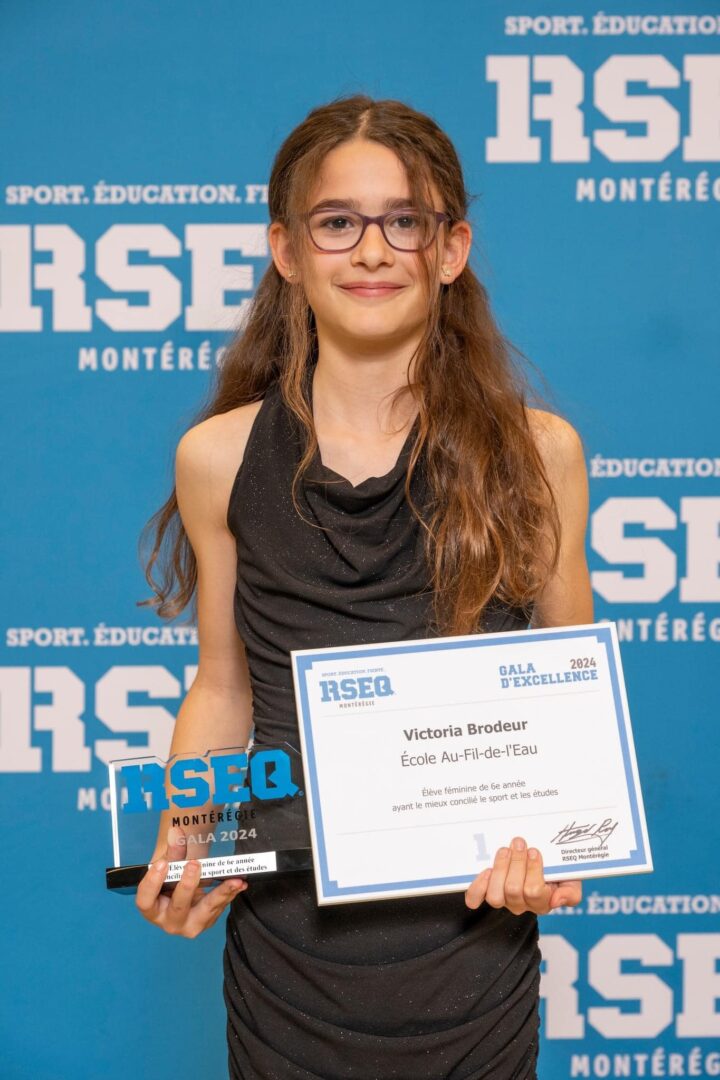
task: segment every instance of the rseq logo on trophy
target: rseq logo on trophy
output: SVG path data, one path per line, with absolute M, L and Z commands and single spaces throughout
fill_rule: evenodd
M 123 765 L 120 770 L 120 778 L 127 796 L 121 807 L 121 813 L 140 813 L 156 810 L 197 808 L 206 804 L 246 803 L 253 798 L 264 800 L 285 798 L 297 794 L 299 788 L 292 779 L 291 761 L 287 752 L 280 748 L 256 751 L 248 763 L 247 752 L 233 751 L 178 759 L 168 768 L 155 760 Z

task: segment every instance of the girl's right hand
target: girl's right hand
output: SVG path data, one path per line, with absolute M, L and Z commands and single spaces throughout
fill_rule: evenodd
M 231 900 L 247 887 L 247 880 L 240 878 L 231 878 L 208 890 L 200 886 L 200 864 L 198 860 L 189 860 L 183 871 L 182 876 L 170 895 L 161 894 L 170 861 L 181 860 L 186 857 L 186 839 L 181 829 L 173 826 L 168 833 L 168 844 L 165 853 L 155 859 L 138 886 L 135 904 L 145 919 L 169 933 L 193 939 L 215 923 Z

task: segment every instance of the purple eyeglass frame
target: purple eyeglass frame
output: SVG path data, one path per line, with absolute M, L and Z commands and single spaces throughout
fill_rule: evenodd
M 324 207 L 313 213 L 331 213 L 335 212 L 354 215 L 362 220 L 362 227 L 360 235 L 354 244 L 342 249 L 338 248 L 326 249 L 317 244 L 312 234 L 310 226 L 310 214 L 307 215 L 305 220 L 310 238 L 315 247 L 321 252 L 332 254 L 341 253 L 353 250 L 360 243 L 369 224 L 377 224 L 387 244 L 395 250 L 410 253 L 414 251 L 426 250 L 434 240 L 440 225 L 443 221 L 449 222 L 453 219 L 447 213 L 435 211 L 423 211 L 427 213 L 432 213 L 436 221 L 436 230 L 434 234 L 423 248 L 413 249 L 400 248 L 393 244 L 389 239 L 385 231 L 385 222 L 388 217 L 415 209 L 410 207 L 405 209 L 397 208 L 376 216 L 369 216 L 355 210 L 348 210 L 344 208 Z

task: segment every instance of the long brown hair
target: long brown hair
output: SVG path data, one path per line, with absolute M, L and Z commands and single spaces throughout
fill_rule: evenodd
M 396 393 L 412 392 L 418 403 L 419 425 L 408 463 L 406 490 L 409 504 L 424 528 L 428 579 L 434 598 L 435 632 L 464 635 L 480 629 L 490 600 L 528 610 L 557 562 L 560 523 L 549 483 L 528 420 L 529 385 L 516 360 L 523 356 L 503 337 L 491 313 L 487 292 L 468 264 L 452 283 L 437 288 L 436 250 L 420 260 L 428 302 L 428 319 L 414 358 L 412 381 Z M 326 153 L 354 137 L 372 140 L 393 150 L 405 167 L 414 205 L 432 205 L 431 184 L 435 184 L 451 223 L 466 219 L 469 201 L 458 156 L 449 138 L 431 118 L 400 102 L 353 95 L 314 109 L 281 145 L 273 164 L 269 185 L 269 218 L 287 227 L 297 265 L 302 268 L 306 243 L 302 221 L 307 199 Z M 260 399 L 276 381 L 284 400 L 307 432 L 306 447 L 293 482 L 293 494 L 317 447 L 311 407 L 306 395 L 305 375 L 318 356 L 314 318 L 302 288 L 288 283 L 271 262 L 259 283 L 248 318 L 225 352 L 211 400 L 193 423 Z M 154 529 L 156 539 L 144 573 L 156 596 L 139 603 L 155 607 L 161 618 L 174 618 L 193 600 L 198 577 L 195 557 L 179 516 L 175 490 L 144 528 L 140 545 Z M 410 497 L 410 480 L 423 450 L 430 502 L 420 511 Z M 151 573 L 158 559 L 162 579 L 158 584 Z

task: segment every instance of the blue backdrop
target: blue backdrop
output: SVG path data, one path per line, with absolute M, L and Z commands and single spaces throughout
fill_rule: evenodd
M 591 882 L 581 908 L 542 919 L 544 962 L 542 1076 L 720 1076 L 720 946 L 715 797 L 718 768 L 716 660 L 720 631 L 720 449 L 717 442 L 720 155 L 720 18 L 711 4 L 622 2 L 601 13 L 582 0 L 554 17 L 540 4 L 395 2 L 242 4 L 219 0 L 93 5 L 5 0 L 0 11 L 4 58 L 0 70 L 0 333 L 4 447 L 0 760 L 5 865 L 0 1075 L 8 1080 L 111 1080 L 135 1073 L 175 1079 L 225 1076 L 224 1013 L 221 996 L 222 923 L 195 943 L 167 937 L 140 920 L 130 899 L 104 892 L 104 870 L 111 853 L 105 760 L 124 746 L 166 747 L 178 704 L 193 678 L 196 650 L 187 629 L 158 634 L 159 621 L 134 603 L 148 594 L 136 554 L 138 531 L 170 490 L 175 445 L 206 393 L 211 368 L 267 262 L 265 184 L 278 143 L 311 107 L 349 91 L 402 99 L 434 116 L 456 142 L 474 201 L 474 266 L 486 283 L 503 330 L 547 376 L 557 405 L 586 439 L 593 514 L 588 539 L 598 617 L 618 621 L 656 871 L 652 875 Z

